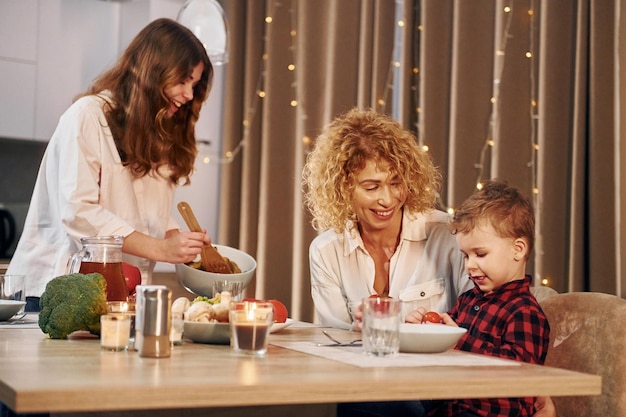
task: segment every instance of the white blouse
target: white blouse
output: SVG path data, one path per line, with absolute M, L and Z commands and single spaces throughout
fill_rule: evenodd
M 390 284 L 389 295 L 403 300 L 403 314 L 421 306 L 430 311 L 444 312 L 453 306 L 458 295 L 474 286 L 465 272 L 463 259 L 454 237 L 448 228 L 449 214 L 439 211 L 435 211 L 428 214 L 418 214 L 404 213 L 400 242 L 390 261 Z M 332 230 L 323 232 L 312 241 L 309 251 L 311 274 L 312 297 L 315 306 L 316 320 L 325 325 L 340 328 L 350 328 L 352 324 L 350 308 L 375 292 L 373 288 L 375 272 L 374 261 L 367 251 L 358 232 L 351 233 L 347 229 L 339 235 Z
M 67 261 L 72 254 L 80 249 L 80 238 L 99 235 L 120 235 L 125 237 L 135 231 L 157 238 L 163 238 L 167 230 L 180 228 L 170 214 L 175 186 L 167 178 L 167 169 L 162 169 L 140 178 L 135 178 L 127 167 L 123 166 L 103 111 L 106 94 L 98 96 L 88 96 L 81 98 L 71 105 L 61 117 L 44 155 L 37 178 L 22 235 L 8 269 L 7 273 L 26 275 L 26 296 L 41 296 L 49 279 L 66 273 Z M 124 260 L 139 267 L 142 273 L 142 282 L 147 283 L 155 262 L 124 254 Z

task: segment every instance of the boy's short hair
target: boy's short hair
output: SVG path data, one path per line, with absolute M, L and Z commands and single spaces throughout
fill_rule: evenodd
M 461 204 L 455 211 L 451 223 L 452 233 L 467 233 L 488 221 L 500 237 L 515 238 L 522 238 L 526 240 L 528 245 L 528 256 L 532 251 L 534 244 L 535 222 L 533 205 L 529 198 L 522 194 L 519 189 L 509 186 L 507 182 L 502 180 L 489 180 L 484 183 L 482 188 L 476 192 Z

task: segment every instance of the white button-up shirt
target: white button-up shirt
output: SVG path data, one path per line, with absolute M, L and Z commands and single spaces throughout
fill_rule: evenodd
M 73 103 L 61 117 L 44 155 L 34 189 L 23 232 L 7 273 L 26 275 L 26 296 L 41 296 L 49 279 L 66 273 L 67 261 L 72 254 L 80 249 L 80 238 L 99 235 L 120 235 L 125 237 L 135 231 L 154 237 L 163 238 L 167 230 L 179 228 L 170 214 L 175 187 L 167 178 L 167 167 L 140 178 L 135 178 L 127 167 L 123 166 L 103 111 L 103 106 L 106 94 L 100 96 L 86 96 Z M 124 254 L 124 260 L 139 267 L 142 273 L 142 282 L 146 282 L 154 267 L 154 262 Z
M 449 215 L 439 210 L 426 214 L 404 213 L 399 245 L 390 260 L 389 281 L 389 295 L 402 300 L 404 314 L 420 306 L 430 311 L 444 312 L 451 308 L 459 294 L 474 286 L 465 272 L 462 255 L 448 227 Z M 375 292 L 373 288 L 375 273 L 374 261 L 367 251 L 358 231 L 351 232 L 347 230 L 340 234 L 332 230 L 326 231 L 315 238 L 310 246 L 309 255 L 310 261 L 312 294 L 317 320 L 322 324 L 339 328 L 350 328 L 352 324 L 350 308 Z

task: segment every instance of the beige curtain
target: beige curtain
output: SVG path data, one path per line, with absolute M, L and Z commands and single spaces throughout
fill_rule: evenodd
M 354 106 L 371 107 L 392 115 L 413 131 L 432 154 L 445 177 L 441 206 L 454 209 L 485 178 L 500 177 L 525 190 L 536 201 L 537 245 L 530 272 L 558 291 L 599 291 L 623 296 L 620 249 L 626 235 L 621 219 L 622 162 L 620 156 L 620 97 L 626 94 L 620 84 L 620 0 L 403 0 L 221 0 L 230 27 L 229 62 L 226 68 L 223 151 L 232 161 L 221 166 L 221 201 L 218 242 L 243 248 L 258 260 L 257 274 L 246 295 L 284 300 L 294 318 L 313 321 L 308 268 L 308 245 L 315 235 L 303 206 L 300 179 L 304 159 L 317 134 L 332 118 Z

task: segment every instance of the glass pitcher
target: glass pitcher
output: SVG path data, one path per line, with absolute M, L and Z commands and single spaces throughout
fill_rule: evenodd
M 71 256 L 68 262 L 68 269 L 67 273 L 79 273 L 86 274 L 96 272 L 101 273 L 107 282 L 106 293 L 107 301 L 126 301 L 128 297 L 129 293 L 122 268 L 122 251 L 123 237 L 114 235 L 116 236 L 101 236 L 81 238 L 82 249 Z

